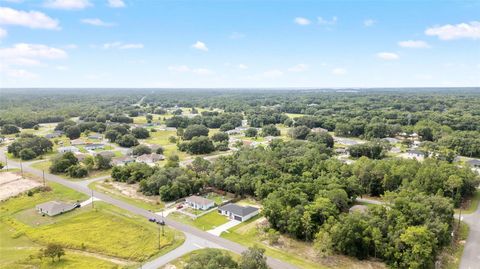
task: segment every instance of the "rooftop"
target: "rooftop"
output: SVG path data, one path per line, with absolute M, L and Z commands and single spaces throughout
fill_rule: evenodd
M 236 204 L 229 203 L 219 208 L 220 210 L 227 211 L 239 216 L 246 216 L 254 212 L 258 211 L 258 208 L 257 208 L 250 206 L 243 207 Z
M 213 201 L 209 199 L 199 196 L 194 195 L 189 197 L 188 198 L 187 196 L 186 201 L 201 205 L 209 205 L 214 202 Z

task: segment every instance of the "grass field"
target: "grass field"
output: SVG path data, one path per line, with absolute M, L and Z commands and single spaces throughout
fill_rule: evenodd
M 223 224 L 229 221 L 227 217 L 221 215 L 215 210 L 209 213 L 197 218 L 194 220 L 187 216 L 181 213 L 175 212 L 170 214 L 169 217 L 180 222 L 193 226 L 204 231 L 210 230 Z
M 31 210 L 38 204 L 46 201 L 55 200 L 71 201 L 84 200 L 88 197 L 57 184 L 49 183 L 53 191 L 38 193 L 32 196 L 25 195 L 8 200 L 0 204 L 0 224 L 9 229 L 3 228 L 3 231 L 8 231 L 10 238 L 24 238 L 18 241 L 20 245 L 28 243 L 27 239 L 34 243 L 33 247 L 53 242 L 58 243 L 70 250 L 85 251 L 132 261 L 144 261 L 150 258 L 167 252 L 177 247 L 183 243 L 184 237 L 182 233 L 165 227 L 165 235 L 161 237 L 161 250 L 158 242 L 159 226 L 149 222 L 145 218 L 133 215 L 128 212 L 101 202 L 96 202 L 94 210 L 90 206 L 72 211 L 56 217 L 44 217 Z M 0 254 L 0 264 L 11 262 L 13 258 L 4 259 Z M 24 257 L 21 252 L 15 260 L 20 260 Z M 71 262 L 75 261 L 73 254 Z M 24 253 L 28 256 L 32 253 Z M 77 258 L 77 262 L 83 260 Z M 3 242 L 1 246 L 3 252 Z
M 89 173 L 87 177 L 81 178 L 72 178 L 65 174 L 56 174 L 56 175 L 65 179 L 74 180 L 85 180 L 110 175 L 111 171 L 111 169 L 107 169 L 109 170 L 97 170 L 89 171 Z M 49 166 L 50 168 L 52 162 L 50 160 L 46 160 L 44 161 L 40 161 L 35 163 L 30 166 L 39 170 L 44 170 L 46 173 L 49 172 Z
M 200 249 L 188 253 L 172 261 L 162 268 L 163 269 L 169 269 L 173 267 L 171 266 L 175 266 L 172 268 L 180 269 L 184 269 L 191 257 L 200 254 L 204 253 L 208 251 L 208 249 Z M 222 253 L 230 255 L 236 262 L 240 259 L 240 255 L 237 254 L 232 252 L 221 249 Z
M 141 208 L 155 212 L 161 211 L 164 207 L 164 203 L 157 199 L 157 201 L 153 202 L 148 201 L 127 196 L 116 189 L 110 184 L 108 182 L 99 181 L 89 184 L 89 188 L 105 193 L 118 199 L 126 202 Z

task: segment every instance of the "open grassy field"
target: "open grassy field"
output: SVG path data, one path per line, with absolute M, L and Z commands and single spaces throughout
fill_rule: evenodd
M 118 268 L 119 265 L 106 259 L 97 258 L 90 255 L 81 254 L 66 250 L 66 255 L 59 261 L 53 262 L 49 259 L 45 259 L 42 261 L 37 258 L 30 258 L 35 256 L 39 250 L 43 246 L 35 243 L 25 236 L 19 236 L 16 234 L 14 229 L 0 222 L 0 236 L 1 240 L 0 249 L 0 269 L 15 268 L 24 269 L 31 268 L 76 268 L 80 269 L 97 268 L 103 269 L 112 268 Z
M 384 264 L 379 262 L 361 261 L 349 257 L 336 255 L 321 259 L 316 256 L 311 243 L 305 242 L 282 236 L 278 245 L 271 246 L 267 241 L 262 240 L 262 237 L 256 225 L 263 219 L 260 215 L 253 218 L 236 226 L 221 234 L 222 237 L 246 246 L 258 245 L 266 249 L 266 255 L 288 262 L 300 268 L 314 269 L 331 268 L 345 269 L 349 268 L 366 269 L 374 269 L 386 268 Z
M 168 217 L 178 221 L 205 231 L 210 230 L 223 224 L 229 221 L 227 217 L 221 215 L 215 210 L 202 216 L 197 218 L 194 220 L 188 216 L 177 212 L 171 213 Z
M 171 269 L 172 267 L 178 269 L 184 269 L 190 259 L 192 257 L 196 255 L 204 253 L 208 251 L 208 249 L 200 249 L 188 253 L 172 261 L 163 267 L 161 268 L 164 269 Z M 240 255 L 237 254 L 232 252 L 221 249 L 222 252 L 229 255 L 236 261 L 240 260 Z
M 84 251 L 135 262 L 144 261 L 150 258 L 167 252 L 177 247 L 183 243 L 184 237 L 182 233 L 165 227 L 165 235 L 161 237 L 161 250 L 158 242 L 159 226 L 149 222 L 145 218 L 133 215 L 128 212 L 101 202 L 96 202 L 93 209 L 89 206 L 54 217 L 43 217 L 32 210 L 37 204 L 52 200 L 76 201 L 88 198 L 87 196 L 76 192 L 57 184 L 49 183 L 53 191 L 37 193 L 32 196 L 23 195 L 1 203 L 0 223 L 12 231 L 10 237 L 15 238 L 25 237 L 37 245 L 42 246 L 52 242 L 59 243 L 69 250 Z M 3 264 L 3 259 L 0 254 L 0 264 Z
M 148 200 L 144 199 L 137 199 L 134 197 L 129 196 L 123 193 L 112 186 L 112 183 L 108 182 L 100 181 L 92 182 L 89 186 L 89 188 L 105 193 L 118 199 L 126 202 L 141 208 L 155 212 L 161 211 L 164 207 L 164 203 L 160 201 L 159 197 L 156 199 L 153 198 Z

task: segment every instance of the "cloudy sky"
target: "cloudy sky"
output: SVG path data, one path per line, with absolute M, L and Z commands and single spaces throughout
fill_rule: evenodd
M 315 1 L 263 0 L 230 1 L 94 0 L 0 0 L 0 87 L 280 87 L 382 87 L 435 86 L 480 86 L 480 1 Z

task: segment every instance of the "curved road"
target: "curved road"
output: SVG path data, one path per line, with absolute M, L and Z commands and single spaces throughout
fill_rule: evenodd
M 184 233 L 186 237 L 185 243 L 178 248 L 143 265 L 142 268 L 155 269 L 182 255 L 199 248 L 212 247 L 223 248 L 239 254 L 248 248 L 239 244 L 203 231 L 188 225 L 165 218 L 163 218 L 166 224 L 171 227 Z M 49 181 L 61 184 L 76 191 L 89 195 L 93 193 L 94 197 L 98 198 L 105 202 L 144 217 L 162 219 L 162 217 L 149 211 L 111 197 L 109 195 L 89 189 L 85 183 L 70 181 L 49 173 L 45 173 L 45 179 Z M 282 269 L 289 269 L 298 268 L 290 264 L 271 257 L 267 257 L 267 261 L 270 267 Z M 23 171 L 42 177 L 42 171 L 34 168 L 30 167 L 28 162 L 23 162 Z M 8 168 L 16 167 L 19 168 L 21 163 L 8 159 Z M 0 149 L 0 159 L 4 160 L 6 157 L 3 149 Z
M 469 225 L 469 234 L 465 244 L 460 264 L 460 269 L 474 269 L 480 267 L 480 205 L 473 213 L 469 214 L 462 214 L 462 220 Z M 460 216 L 456 216 L 457 219 Z

